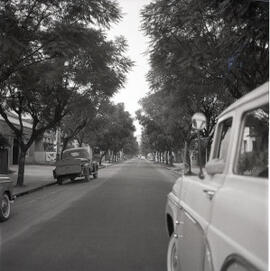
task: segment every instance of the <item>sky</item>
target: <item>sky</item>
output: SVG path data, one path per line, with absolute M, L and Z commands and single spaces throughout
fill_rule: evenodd
M 148 47 L 148 42 L 144 34 L 140 29 L 141 20 L 140 11 L 142 7 L 151 2 L 151 0 L 118 0 L 123 14 L 123 18 L 117 25 L 113 25 L 112 28 L 108 34 L 110 38 L 114 38 L 116 36 L 123 35 L 126 39 L 129 46 L 127 54 L 135 64 L 135 65 L 127 76 L 127 80 L 124 88 L 119 91 L 113 98 L 114 103 L 118 103 L 122 102 L 125 104 L 125 108 L 135 119 L 135 113 L 140 107 L 138 101 L 145 96 L 149 90 L 149 88 L 145 77 L 150 68 L 148 62 L 147 57 L 145 53 Z M 137 120 L 133 122 L 136 128 L 135 134 L 138 140 L 140 140 L 141 128 Z

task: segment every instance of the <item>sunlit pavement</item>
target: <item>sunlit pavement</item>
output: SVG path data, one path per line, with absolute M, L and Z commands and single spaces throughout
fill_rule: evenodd
M 93 180 L 88 183 L 82 181 L 68 182 L 62 186 L 53 186 L 18 199 L 13 206 L 12 214 L 9 221 L 1 224 L 1 254 L 0 271 L 17 270 L 33 271 L 50 270 L 73 270 L 114 271 L 128 270 L 162 271 L 166 270 L 166 254 L 168 239 L 166 232 L 164 216 L 166 197 L 177 177 L 168 170 L 144 160 L 135 159 L 102 170 L 98 180 Z

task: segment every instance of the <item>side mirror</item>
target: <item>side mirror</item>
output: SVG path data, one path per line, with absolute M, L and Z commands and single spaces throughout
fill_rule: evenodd
M 210 161 L 205 165 L 206 172 L 210 175 L 220 174 L 223 173 L 225 167 L 225 163 L 223 159 L 214 159 Z
M 206 118 L 204 114 L 202 113 L 195 113 L 192 117 L 192 128 L 199 131 L 203 130 L 206 126 Z

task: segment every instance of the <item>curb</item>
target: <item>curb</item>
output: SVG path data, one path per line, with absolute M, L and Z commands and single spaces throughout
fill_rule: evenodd
M 183 175 L 182 174 L 182 172 L 175 170 L 171 168 L 165 167 L 166 169 L 178 175 L 179 176 Z
M 181 170 L 182 171 L 181 169 L 179 172 L 179 168 L 171 167 L 169 167 L 163 164 L 159 163 L 157 163 L 153 162 L 154 165 L 161 165 L 161 167 L 168 170 L 172 173 L 178 175 L 176 176 L 181 176 L 182 174 Z
M 172 173 L 178 176 L 178 177 L 182 175 L 182 172 L 178 171 L 168 167 L 163 167 L 168 170 Z
M 53 182 L 48 184 L 47 184 L 36 187 L 22 192 L 16 193 L 13 195 L 16 197 L 20 197 L 24 195 L 29 194 L 42 189 L 46 187 L 47 187 L 57 184 L 57 182 Z
M 15 196 L 17 198 L 25 195 L 30 194 L 37 191 L 42 190 L 44 188 L 52 186 L 57 184 L 57 182 L 55 181 L 53 182 L 42 185 L 39 186 L 28 190 L 12 194 L 14 195 L 12 196 Z M 110 165 L 105 166 L 101 166 L 100 165 L 99 170 L 105 168 L 109 167 L 114 164 L 110 164 Z

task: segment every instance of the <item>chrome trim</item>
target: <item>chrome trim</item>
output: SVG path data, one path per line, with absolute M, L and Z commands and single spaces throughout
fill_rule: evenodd
M 203 192 L 206 193 L 209 199 L 212 200 L 216 192 L 215 190 L 207 189 L 203 189 Z
M 167 197 L 169 201 L 175 205 L 177 207 L 181 209 L 182 207 L 180 205 L 178 197 L 172 193 L 169 193 Z
M 8 183 L 12 183 L 12 181 L 11 180 L 7 180 L 3 181 L 0 180 L 0 184 Z
M 190 214 L 185 211 L 184 212 L 184 213 L 188 219 L 192 221 L 193 224 L 197 224 L 197 222 Z
M 260 270 L 256 267 L 250 262 L 242 256 L 238 254 L 235 253 L 228 256 L 225 260 L 222 266 L 221 271 L 226 271 L 231 266 L 235 263 L 237 263 L 241 266 L 251 271 L 258 271 Z

